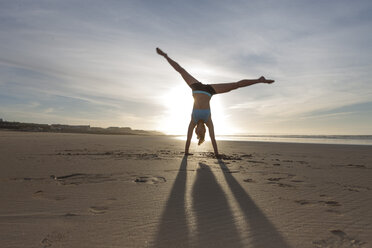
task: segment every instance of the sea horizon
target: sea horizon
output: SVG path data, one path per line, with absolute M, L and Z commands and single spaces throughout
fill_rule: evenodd
M 288 143 L 295 143 L 328 144 L 353 145 L 372 145 L 372 135 L 313 135 L 285 134 L 287 135 L 279 134 L 241 134 L 237 135 L 216 135 L 216 140 L 233 141 L 244 141 L 265 142 Z M 186 135 L 171 135 L 178 139 L 186 140 Z M 206 137 L 207 142 L 210 137 Z

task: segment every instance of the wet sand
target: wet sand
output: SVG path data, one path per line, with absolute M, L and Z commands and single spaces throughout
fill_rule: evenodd
M 11 132 L 0 131 L 0 247 L 372 247 L 372 210 L 372 150 L 372 146 L 302 144 L 222 141 L 218 143 L 221 152 L 225 155 L 221 161 L 212 157 L 212 146 L 208 143 L 200 147 L 193 143 L 190 150 L 195 155 L 187 157 L 183 156 L 184 141 L 162 136 L 134 136 Z

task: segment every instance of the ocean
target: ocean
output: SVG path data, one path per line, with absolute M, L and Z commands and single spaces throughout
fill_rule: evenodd
M 293 143 L 303 143 L 326 144 L 336 144 L 359 145 L 372 145 L 372 135 L 217 135 L 216 138 L 217 140 L 240 141 L 272 142 Z M 186 136 L 175 136 L 179 139 L 186 140 Z M 209 140 L 209 137 L 206 137 L 206 140 Z M 195 137 L 192 138 L 195 139 Z

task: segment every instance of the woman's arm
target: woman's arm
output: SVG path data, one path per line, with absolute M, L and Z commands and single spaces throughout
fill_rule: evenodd
M 187 139 L 185 147 L 185 155 L 193 155 L 189 153 L 189 149 L 191 140 L 193 133 L 193 131 L 196 125 L 193 121 L 194 120 L 191 120 L 188 128 Z
M 215 139 L 214 128 L 213 122 L 210 117 L 210 119 L 206 124 L 208 128 L 210 137 L 211 139 L 212 144 L 216 158 L 219 158 L 219 154 L 216 141 Z
M 176 62 L 170 58 L 169 58 L 167 54 L 162 51 L 161 49 L 157 48 L 156 49 L 157 53 L 162 56 L 166 59 L 167 59 L 168 63 L 178 72 L 179 72 L 188 85 L 199 82 L 197 80 L 192 76 L 183 68 Z

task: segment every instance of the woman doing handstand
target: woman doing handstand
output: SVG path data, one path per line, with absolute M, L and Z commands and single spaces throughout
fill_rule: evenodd
M 206 131 L 205 124 L 208 128 L 215 155 L 218 159 L 219 155 L 217 145 L 215 138 L 213 122 L 211 118 L 210 104 L 211 97 L 216 94 L 225 93 L 235 89 L 252 85 L 258 83 L 265 83 L 270 84 L 274 82 L 274 80 L 269 80 L 262 76 L 257 79 L 244 79 L 233 83 L 211 84 L 203 84 L 197 80 L 176 62 L 160 49 L 156 48 L 157 53 L 165 58 L 174 69 L 181 74 L 182 77 L 192 90 L 194 101 L 193 109 L 187 133 L 187 139 L 185 147 L 185 155 L 191 155 L 189 152 L 190 143 L 194 129 L 196 126 L 195 132 L 199 141 L 198 145 L 202 144 L 204 141 Z

